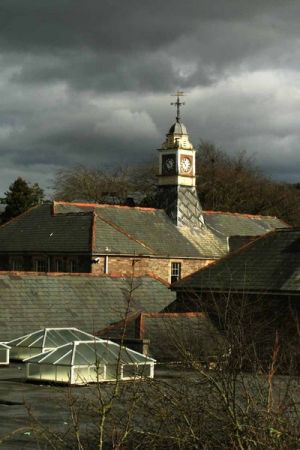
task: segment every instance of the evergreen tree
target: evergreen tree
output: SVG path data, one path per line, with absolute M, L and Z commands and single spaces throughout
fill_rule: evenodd
M 7 204 L 1 218 L 2 222 L 5 222 L 27 210 L 29 208 L 42 202 L 44 198 L 44 192 L 36 182 L 32 185 L 28 184 L 23 178 L 19 177 L 9 186 L 8 192 L 5 192 L 5 197 L 1 199 L 1 203 Z

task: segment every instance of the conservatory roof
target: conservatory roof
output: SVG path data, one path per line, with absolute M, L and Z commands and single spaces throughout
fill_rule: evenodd
M 90 334 L 80 330 L 76 328 L 45 328 L 40 330 L 39 330 L 17 338 L 12 340 L 7 343 L 11 346 L 17 347 L 38 348 L 56 348 L 73 341 L 92 339 L 98 339 Z
M 25 362 L 30 363 L 57 365 L 85 365 L 103 365 L 116 364 L 141 364 L 149 362 L 155 362 L 155 360 L 135 351 L 119 345 L 111 341 L 99 339 L 97 340 L 81 340 L 70 342 L 60 347 L 24 360 Z
M 1 343 L 0 341 L 0 348 L 8 349 L 12 348 L 11 347 L 4 343 Z

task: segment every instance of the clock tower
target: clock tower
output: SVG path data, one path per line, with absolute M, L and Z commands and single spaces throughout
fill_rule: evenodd
M 179 100 L 183 95 L 182 91 L 175 94 L 178 100 L 170 105 L 175 105 L 177 110 L 176 121 L 171 127 L 164 142 L 159 150 L 159 170 L 158 193 L 158 206 L 164 209 L 172 220 L 177 226 L 181 226 L 200 227 L 202 223 L 202 210 L 196 189 L 196 179 L 195 162 L 196 150 L 191 143 L 185 126 L 180 119 L 180 107 L 185 104 Z

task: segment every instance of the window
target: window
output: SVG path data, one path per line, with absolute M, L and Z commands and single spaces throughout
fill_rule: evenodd
M 104 258 L 104 274 L 108 274 L 109 266 L 108 267 L 109 261 L 108 262 L 108 257 L 107 254 Z
M 17 257 L 10 260 L 10 266 L 13 271 L 20 271 L 24 269 L 23 258 L 21 257 Z
M 57 272 L 64 272 L 64 263 L 63 259 L 59 258 L 58 258 L 54 260 L 54 271 Z
M 35 262 L 35 271 L 40 272 L 47 272 L 48 270 L 48 264 L 46 259 L 36 259 Z
M 171 283 L 172 283 L 180 279 L 181 277 L 181 263 L 173 262 L 171 264 Z
M 75 273 L 78 272 L 78 264 L 76 259 L 73 259 L 69 260 L 69 270 L 71 273 Z

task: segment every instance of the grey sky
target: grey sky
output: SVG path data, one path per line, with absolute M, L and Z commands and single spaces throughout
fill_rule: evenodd
M 182 117 L 196 146 L 202 139 L 212 141 L 230 153 L 242 150 L 255 155 L 257 164 L 274 178 L 300 182 L 300 71 L 300 2 L 275 0 L 223 0 L 215 2 L 203 0 L 177 1 L 159 0 L 0 0 L 0 196 L 19 175 L 32 182 L 38 181 L 44 188 L 50 185 L 56 170 L 78 164 L 101 167 L 147 161 L 154 156 L 175 116 L 170 106 L 170 94 L 178 89 L 188 93 Z

